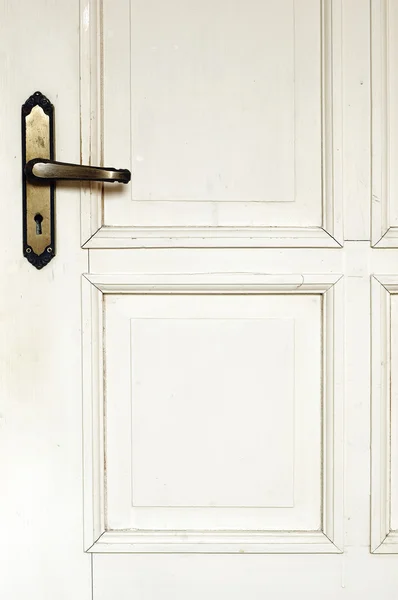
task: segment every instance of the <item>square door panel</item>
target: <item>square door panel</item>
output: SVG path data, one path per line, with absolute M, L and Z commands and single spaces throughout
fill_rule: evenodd
M 152 0 L 119 0 L 117 12 L 110 0 L 95 4 L 100 27 L 97 45 L 82 36 L 82 70 L 83 131 L 92 132 L 82 144 L 92 161 L 97 154 L 104 163 L 132 168 L 131 185 L 90 191 L 86 190 L 83 206 L 89 208 L 84 221 L 85 236 L 94 235 L 87 247 L 182 246 L 337 246 L 342 239 L 339 145 L 341 136 L 340 99 L 341 5 L 320 0 L 293 0 L 213 2 L 207 0 L 197 3 L 174 0 L 160 5 Z M 103 156 L 99 151 L 96 134 L 102 135 Z M 101 93 L 100 112 L 94 110 Z
M 139 528 L 178 529 L 212 528 L 241 529 L 250 525 L 250 529 L 316 529 L 320 527 L 321 413 L 321 317 L 319 296 L 171 296 L 114 296 L 105 299 L 106 432 L 108 524 L 111 529 Z
M 333 440 L 324 438 L 331 433 L 329 418 L 333 408 L 325 403 L 332 375 L 324 354 L 335 350 L 328 347 L 326 335 L 333 337 L 333 327 L 325 321 L 325 308 L 330 301 L 323 286 L 293 286 L 263 282 L 262 293 L 254 286 L 246 293 L 238 286 L 233 289 L 202 284 L 187 288 L 172 287 L 163 294 L 163 284 L 144 286 L 130 282 L 90 289 L 91 307 L 95 296 L 102 324 L 98 372 L 103 368 L 103 382 L 100 389 L 102 408 L 91 409 L 91 419 L 100 418 L 102 431 L 101 446 L 105 462 L 97 473 L 102 485 L 93 494 L 101 498 L 104 535 L 124 535 L 128 532 L 148 532 L 161 537 L 196 534 L 199 546 L 211 532 L 214 551 L 217 535 L 226 543 L 225 536 L 261 533 L 289 538 L 294 531 L 315 537 L 318 545 L 325 525 L 325 473 L 333 464 Z

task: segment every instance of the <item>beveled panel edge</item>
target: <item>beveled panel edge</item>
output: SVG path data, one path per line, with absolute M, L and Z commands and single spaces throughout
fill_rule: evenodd
M 178 227 L 117 227 L 103 226 L 83 244 L 83 248 L 94 249 L 101 249 L 110 248 L 114 249 L 141 248 L 263 248 L 269 247 L 314 248 L 342 248 L 341 244 L 321 227 Z
M 104 533 L 87 551 L 91 553 L 213 553 L 229 554 L 234 553 L 262 554 L 273 553 L 322 553 L 335 554 L 341 552 L 325 534 L 321 532 L 290 531 L 260 532 L 256 531 L 243 533 L 239 532 L 225 531 L 214 532 L 180 531 L 165 532 L 161 531 L 140 532 L 130 531 L 109 531 Z

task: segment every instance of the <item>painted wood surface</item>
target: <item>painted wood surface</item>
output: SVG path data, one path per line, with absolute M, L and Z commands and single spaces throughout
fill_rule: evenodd
M 398 531 L 397 343 L 398 311 L 396 183 L 394 174 L 397 0 L 203 1 L 83 0 L 65 5 L 56 0 L 13 3 L 0 0 L 0 157 L 9 175 L 3 179 L 4 226 L 0 240 L 4 292 L 1 296 L 0 469 L 3 524 L 1 595 L 11 599 L 146 600 L 293 598 L 299 592 L 306 600 L 396 598 Z M 57 160 L 132 168 L 132 185 L 59 185 L 57 192 L 57 257 L 41 272 L 32 269 L 21 254 L 20 104 L 38 88 L 55 103 Z
M 18 600 L 51 598 L 85 600 L 91 597 L 91 558 L 83 554 L 82 460 L 81 371 L 81 344 L 80 273 L 88 268 L 87 254 L 79 246 L 80 194 L 76 186 L 59 186 L 57 192 L 57 257 L 40 272 L 30 265 L 22 254 L 21 104 L 38 89 L 50 98 L 56 108 L 57 159 L 72 162 L 79 162 L 79 96 L 78 75 L 79 53 L 79 2 L 71 0 L 66 11 L 59 1 L 15 3 L 1 0 L 0 6 L 0 150 L 2 179 L 0 195 L 4 224 L 0 238 L 1 293 L 0 297 L 0 507 L 2 522 L 0 597 Z

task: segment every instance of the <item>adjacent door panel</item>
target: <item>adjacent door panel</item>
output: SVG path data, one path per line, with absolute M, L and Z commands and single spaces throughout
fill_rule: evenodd
M 395 166 L 397 159 L 398 146 L 397 129 L 397 111 L 398 83 L 396 75 L 397 55 L 398 8 L 397 2 L 386 0 L 372 0 L 372 104 L 373 108 L 372 117 L 372 244 L 379 248 L 398 248 L 398 242 L 398 184 Z
M 398 553 L 398 479 L 397 475 L 398 447 L 397 414 L 397 386 L 396 371 L 398 356 L 397 334 L 398 318 L 398 276 L 377 276 L 372 277 L 372 523 L 371 538 L 372 550 L 377 553 Z

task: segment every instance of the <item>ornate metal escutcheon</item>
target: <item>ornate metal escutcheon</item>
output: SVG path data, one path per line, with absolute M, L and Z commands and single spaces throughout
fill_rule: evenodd
M 22 105 L 22 160 L 23 206 L 23 254 L 34 267 L 40 269 L 47 265 L 55 255 L 55 182 L 61 180 L 106 182 L 111 183 L 129 183 L 132 174 L 126 169 L 116 169 L 112 167 L 98 167 L 59 162 L 54 160 L 54 108 L 50 101 L 41 92 L 37 91 Z
M 55 255 L 54 182 L 46 182 L 38 185 L 30 181 L 26 175 L 25 168 L 27 162 L 38 157 L 42 157 L 50 160 L 54 159 L 54 107 L 44 95 L 37 91 L 22 105 L 22 151 L 23 207 L 23 254 L 34 267 L 40 269 L 50 262 Z

